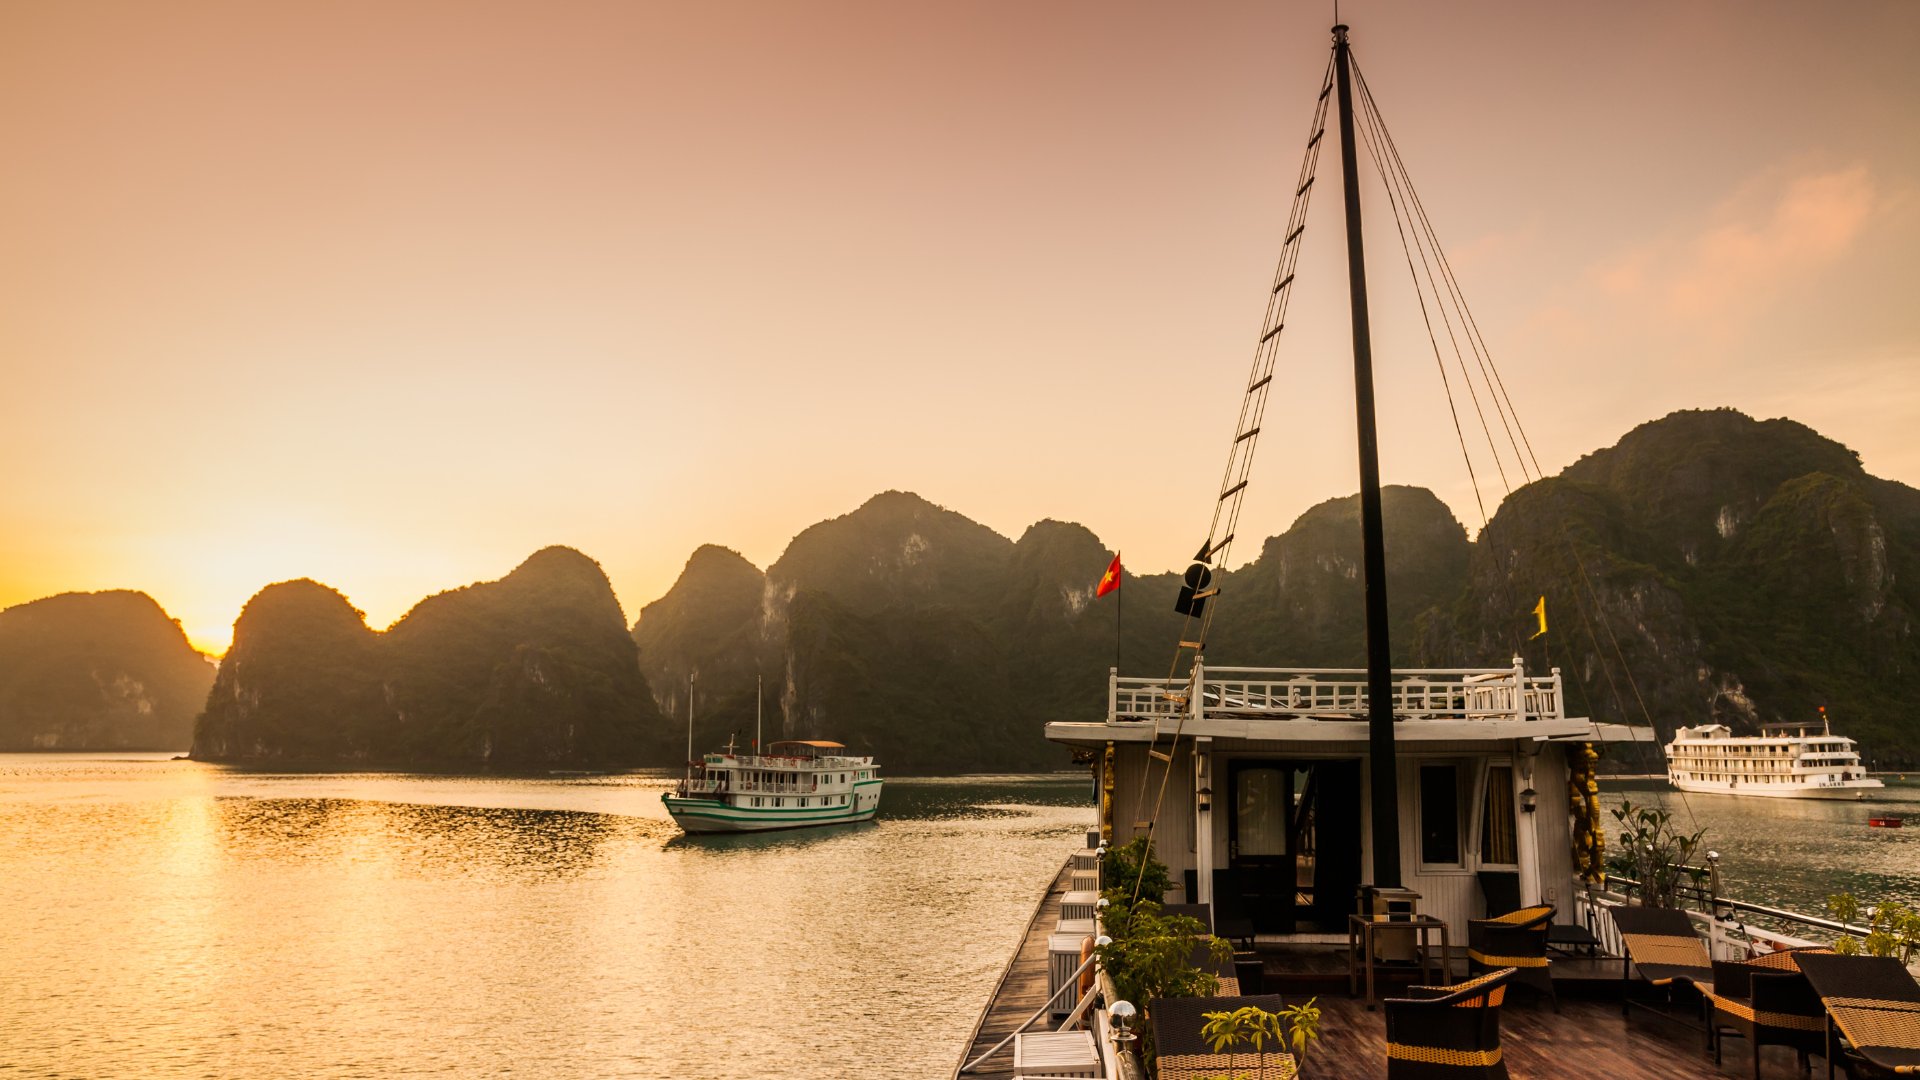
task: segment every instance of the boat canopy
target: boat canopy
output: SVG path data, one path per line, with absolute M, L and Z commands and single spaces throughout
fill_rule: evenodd
M 819 752 L 845 750 L 845 745 L 838 742 L 819 740 L 783 740 L 770 743 L 767 751 L 774 756 L 802 756 L 805 751 Z

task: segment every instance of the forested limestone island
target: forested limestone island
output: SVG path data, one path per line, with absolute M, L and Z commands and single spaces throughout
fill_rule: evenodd
M 1813 718 L 1822 704 L 1877 768 L 1920 763 L 1920 720 L 1907 705 L 1920 693 L 1920 491 L 1866 474 L 1854 452 L 1790 419 L 1761 421 L 1728 409 L 1672 413 L 1507 498 L 1476 538 L 1426 489 L 1389 486 L 1383 491 L 1392 646 L 1398 666 L 1504 666 L 1518 654 L 1531 670 L 1563 669 L 1571 714 L 1649 726 L 1648 748 L 1665 742 L 1676 727 L 1718 720 L 1748 733 L 1764 722 Z M 1107 672 L 1115 657 L 1115 598 L 1094 599 L 1092 588 L 1114 553 L 1082 525 L 1042 520 L 1015 541 L 912 494 L 894 491 L 801 533 L 765 572 L 724 547 L 700 547 L 667 595 L 643 608 L 632 632 L 660 709 L 684 725 L 692 670 L 697 748 L 753 737 L 756 676 L 766 687 L 766 738 L 835 738 L 903 773 L 1059 768 L 1065 758 L 1041 736 L 1045 721 L 1104 716 Z M 1242 568 L 1215 577 L 1223 592 L 1206 651 L 1213 664 L 1362 667 L 1365 658 L 1357 496 L 1313 506 Z M 1127 573 L 1122 668 L 1129 674 L 1165 674 L 1183 626 L 1172 610 L 1178 575 Z M 1547 597 L 1551 632 L 1529 641 L 1539 597 Z
M 235 625 L 235 635 L 194 732 L 192 757 L 223 762 L 503 769 L 627 767 L 668 757 L 673 739 L 664 731 L 615 596 L 598 563 L 567 547 L 538 551 L 505 578 L 430 596 L 384 633 L 374 631 L 344 597 L 327 586 L 305 579 L 269 585 L 248 602 Z
M 214 665 L 190 645 L 180 627 L 149 595 L 134 590 L 58 594 L 0 611 L 0 751 L 182 750 L 190 744 L 194 719 L 214 678 Z

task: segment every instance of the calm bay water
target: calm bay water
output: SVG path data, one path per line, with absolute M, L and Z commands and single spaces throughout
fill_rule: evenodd
M 518 779 L 381 774 L 268 774 L 127 755 L 0 755 L 0 987 L 0 1076 L 394 1076 L 931 1077 L 949 1072 L 1039 893 L 1094 819 L 1084 776 L 889 780 L 880 821 L 864 826 L 723 838 L 684 838 L 660 809 L 661 776 Z
M 1687 833 L 1704 828 L 1706 848 L 1719 852 L 1724 893 L 1740 900 L 1817 915 L 1825 914 L 1825 899 L 1834 892 L 1851 891 L 1865 904 L 1887 900 L 1920 903 L 1920 778 L 1905 780 L 1885 777 L 1886 788 L 1861 801 L 1792 800 L 1674 792 L 1664 781 L 1603 781 L 1601 802 L 1609 812 L 1623 800 L 1671 811 L 1675 828 Z M 1908 825 L 1902 829 L 1869 828 L 1867 818 L 1883 814 L 1903 817 Z M 1608 812 L 1608 843 L 1616 844 L 1620 828 Z
M 868 826 L 738 837 L 684 838 L 659 808 L 664 776 L 527 779 L 389 774 L 271 774 L 125 755 L 0 755 L 0 988 L 0 1075 L 79 1077 L 401 1076 L 926 1077 L 946 1074 L 1042 888 L 1094 818 L 1086 779 L 1078 776 L 890 780 L 880 821 Z M 1867 829 L 1869 813 L 1900 813 L 1920 827 L 1920 779 L 1865 802 L 1837 803 L 1678 795 L 1655 783 L 1608 784 L 1605 799 L 1667 806 L 1683 828 L 1706 827 L 1732 895 L 1816 913 L 1830 891 L 1920 901 L 1920 829 Z

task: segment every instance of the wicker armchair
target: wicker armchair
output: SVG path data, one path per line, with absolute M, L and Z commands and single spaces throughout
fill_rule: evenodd
M 1709 1036 L 1716 1065 L 1721 1061 L 1723 1035 L 1734 1034 L 1747 1039 L 1753 1052 L 1753 1072 L 1756 1080 L 1760 1077 L 1760 1046 L 1785 1045 L 1797 1050 L 1802 1071 L 1807 1071 L 1809 1054 L 1826 1054 L 1826 1013 L 1810 982 L 1802 975 L 1797 961 L 1805 955 L 1831 953 L 1828 949 L 1817 947 L 1775 952 L 1742 962 L 1715 962 L 1712 987 L 1702 991 L 1710 1005 Z
M 1515 969 L 1514 981 L 1546 995 L 1558 1013 L 1559 1005 L 1551 977 L 1550 961 L 1547 956 L 1548 937 L 1555 909 L 1551 906 L 1538 906 L 1518 910 L 1490 919 L 1468 921 L 1468 958 L 1470 974 L 1507 968 Z
M 1244 1048 L 1234 1054 L 1214 1053 L 1200 1034 L 1206 1023 L 1204 1013 L 1230 1011 L 1252 1004 L 1273 1013 L 1284 1007 L 1280 995 L 1259 995 L 1202 998 L 1164 998 L 1152 1000 L 1149 1009 L 1155 1044 L 1159 1080 L 1191 1080 L 1228 1075 L 1230 1064 L 1234 1076 L 1273 1080 L 1291 1080 L 1296 1074 L 1295 1064 L 1284 1048 L 1267 1047 L 1264 1072 L 1259 1069 L 1260 1056 Z
M 1712 962 L 1704 943 L 1697 934 L 1687 913 L 1677 909 L 1631 906 L 1608 908 L 1624 943 L 1622 1013 L 1626 1013 L 1634 1002 L 1630 993 L 1634 968 L 1646 982 L 1665 991 L 1670 1004 L 1674 987 L 1681 982 L 1711 988 L 1714 974 Z M 1669 1012 L 1663 1015 L 1678 1019 L 1679 1015 Z
M 1820 999 L 1831 1021 L 1827 1029 L 1828 1077 L 1832 1077 L 1835 1058 L 1844 1056 L 1850 1073 L 1878 1076 L 1920 1074 L 1920 985 L 1899 961 L 1890 958 L 1822 954 L 1799 956 L 1800 969 Z
M 1389 1080 L 1505 1080 L 1509 1075 L 1502 1057 L 1499 1034 L 1499 1012 L 1508 982 L 1516 972 L 1509 968 L 1488 973 L 1450 987 L 1410 986 L 1409 997 L 1384 1001 Z

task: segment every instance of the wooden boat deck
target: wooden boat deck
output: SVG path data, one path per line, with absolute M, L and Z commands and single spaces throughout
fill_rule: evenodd
M 1723 1080 L 1754 1075 L 1750 1045 L 1733 1036 L 1724 1040 L 1722 1064 L 1716 1067 L 1706 1051 L 1704 1033 L 1635 1010 L 1630 1018 L 1622 1015 L 1618 998 L 1571 998 L 1562 992 L 1561 1012 L 1521 990 L 1510 992 L 1500 1015 L 1502 1054 L 1513 1080 L 1546 1080 L 1550 1078 L 1605 1078 L 1609 1080 Z M 1323 1035 L 1309 1055 L 1307 1075 L 1331 1077 L 1385 1077 L 1386 1069 L 1384 1018 L 1379 1011 L 1367 1011 L 1362 999 L 1346 997 L 1343 986 L 1340 993 L 1319 996 Z M 1762 1080 L 1802 1078 L 1795 1053 L 1783 1046 L 1762 1047 Z
M 1752 1048 L 1743 1039 L 1727 1037 L 1719 1067 L 1708 1056 L 1703 1032 L 1637 1010 L 1623 1017 L 1618 994 L 1620 972 L 1618 959 L 1582 960 L 1555 958 L 1561 1012 L 1521 988 L 1510 993 L 1501 1018 L 1503 1054 L 1513 1080 L 1602 1077 L 1612 1080 L 1727 1080 L 1754 1076 Z M 1315 996 L 1322 1011 L 1322 1036 L 1309 1056 L 1307 1075 L 1333 1077 L 1384 1077 L 1387 1069 L 1383 1013 L 1367 1010 L 1363 999 L 1348 996 L 1344 955 L 1335 950 L 1263 954 L 1265 990 L 1295 1000 Z M 965 1076 L 956 1070 L 1004 1037 L 1042 1005 L 1047 996 L 1046 945 L 1069 882 L 1065 865 L 1045 891 L 955 1070 L 955 1080 L 1011 1080 L 1011 1045 Z M 1761 1080 L 1790 1080 L 1802 1077 L 1795 1054 L 1784 1047 L 1762 1048 Z M 1393 996 L 1407 978 L 1384 983 L 1383 996 Z
M 1058 921 L 1062 895 L 1068 890 L 1070 862 L 1065 862 L 1040 899 L 1019 944 L 976 1025 L 974 1035 L 956 1066 L 955 1080 L 962 1078 L 957 1069 L 1007 1036 L 1047 1001 L 1048 938 Z M 973 1071 L 965 1074 L 966 1080 L 1007 1080 L 1014 1075 L 1011 1043 Z M 1050 1030 L 1038 1023 L 1031 1030 Z

